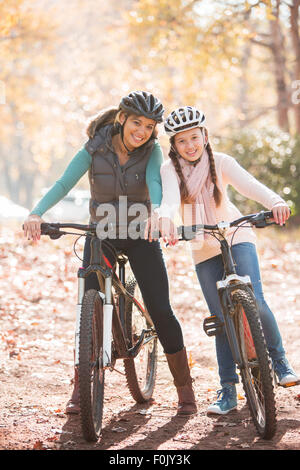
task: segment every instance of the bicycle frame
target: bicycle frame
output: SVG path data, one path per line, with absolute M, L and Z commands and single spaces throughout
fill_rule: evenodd
M 146 334 L 150 334 L 151 330 L 143 330 L 138 341 L 133 348 L 128 348 L 127 341 L 124 333 L 125 323 L 125 298 L 129 299 L 145 317 L 149 324 L 153 326 L 152 321 L 148 313 L 130 293 L 125 289 L 125 266 L 127 260 L 116 259 L 119 265 L 119 278 L 116 274 L 112 266 L 107 265 L 103 266 L 102 241 L 95 235 L 91 233 L 91 252 L 90 265 L 86 268 L 79 268 L 78 273 L 78 290 L 76 314 L 75 343 L 75 365 L 79 364 L 79 340 L 80 318 L 83 298 L 85 291 L 85 278 L 94 271 L 97 275 L 100 287 L 103 287 L 103 292 L 99 290 L 99 294 L 103 302 L 103 368 L 112 368 L 113 364 L 112 351 L 111 346 L 113 337 L 117 354 L 116 359 L 134 357 L 138 354 L 143 345 L 157 336 L 155 332 L 145 339 Z M 112 294 L 112 287 L 114 287 L 119 295 L 119 303 L 116 307 Z
M 231 249 L 225 237 L 227 228 L 220 228 L 219 233 L 220 237 L 219 239 L 224 267 L 225 278 L 222 280 L 216 283 L 224 318 L 224 323 L 228 339 L 235 363 L 236 363 L 240 369 L 243 365 L 243 361 L 241 356 L 233 320 L 234 310 L 231 299 L 231 294 L 237 289 L 247 290 L 254 299 L 251 281 L 249 276 L 239 276 L 236 272 L 235 264 L 232 255 Z

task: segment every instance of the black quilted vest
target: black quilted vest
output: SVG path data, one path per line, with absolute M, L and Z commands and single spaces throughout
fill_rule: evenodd
M 122 167 L 112 145 L 112 125 L 107 125 L 96 132 L 95 136 L 89 139 L 85 147 L 92 157 L 92 162 L 89 172 L 89 178 L 91 195 L 90 202 L 90 222 L 99 222 L 105 215 L 98 216 L 104 212 L 107 203 L 111 204 L 115 207 L 117 218 L 110 221 L 118 226 L 123 224 L 124 217 L 120 222 L 119 214 L 120 203 L 127 212 L 127 222 L 132 221 L 136 216 L 128 216 L 128 211 L 133 204 L 143 203 L 149 212 L 150 204 L 148 189 L 146 183 L 146 169 L 154 144 L 154 140 L 152 139 L 142 146 L 129 153 L 130 158 Z

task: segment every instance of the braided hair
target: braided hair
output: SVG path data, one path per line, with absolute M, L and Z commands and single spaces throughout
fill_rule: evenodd
M 221 192 L 217 184 L 217 176 L 213 152 L 211 146 L 209 142 L 207 142 L 206 149 L 208 154 L 210 165 L 210 173 L 212 181 L 214 185 L 214 187 L 213 194 L 216 206 L 217 207 L 219 206 L 221 202 L 222 196 Z
M 187 186 L 182 170 L 179 160 L 179 155 L 175 148 L 174 143 L 174 138 L 173 136 L 170 140 L 171 146 L 169 153 L 169 158 L 171 159 L 176 171 L 180 181 L 180 192 L 182 204 L 183 203 L 189 204 L 194 202 L 192 198 L 189 194 Z
M 180 156 L 177 151 L 175 145 L 175 136 L 172 136 L 170 140 L 171 148 L 170 146 L 169 157 L 172 161 L 180 181 L 180 189 L 181 199 L 182 203 L 190 204 L 194 202 L 193 198 L 189 194 L 189 193 L 179 160 Z M 215 163 L 213 153 L 211 146 L 209 142 L 207 142 L 206 147 L 209 159 L 210 167 L 210 174 L 214 186 L 213 195 L 217 208 L 220 205 L 222 196 L 217 184 L 217 177 Z

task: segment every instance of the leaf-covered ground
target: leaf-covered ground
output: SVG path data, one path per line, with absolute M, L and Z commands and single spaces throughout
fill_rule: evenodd
M 195 381 L 195 388 L 199 410 L 197 415 L 189 418 L 175 418 L 176 392 L 163 354 L 160 349 L 157 383 L 152 401 L 146 405 L 137 405 L 128 392 L 124 376 L 115 372 L 106 374 L 105 409 L 103 432 L 98 443 L 86 443 L 81 434 L 79 418 L 75 416 L 68 417 L 63 411 L 72 391 L 73 363 L 73 347 L 76 295 L 76 273 L 80 263 L 72 251 L 73 238 L 69 236 L 55 242 L 45 238 L 35 245 L 25 239 L 19 229 L 8 227 L 0 230 L 0 449 L 53 450 L 69 449 L 114 450 L 206 450 L 210 449 L 253 450 L 273 450 L 300 449 L 300 387 L 276 389 L 278 429 L 272 441 L 264 441 L 258 437 L 250 418 L 241 386 L 239 392 L 238 410 L 224 417 L 207 417 L 206 412 L 207 405 L 214 400 L 219 385 L 216 367 L 214 340 L 203 334 L 202 323 L 207 310 L 193 270 L 187 246 L 182 244 L 172 248 L 164 249 L 170 280 L 172 305 L 183 327 L 190 364 Z M 279 324 L 288 358 L 296 370 L 300 374 L 300 304 L 299 287 L 300 243 L 295 232 L 282 234 L 269 229 L 268 233 L 259 233 L 258 244 L 266 298 L 274 312 Z M 122 372 L 122 364 L 117 362 L 117 368 Z M 77 248 L 78 254 L 82 255 L 80 243 Z

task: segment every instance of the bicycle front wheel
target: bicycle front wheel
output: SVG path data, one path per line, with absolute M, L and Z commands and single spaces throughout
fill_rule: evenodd
M 144 344 L 138 354 L 135 358 L 129 358 L 124 360 L 124 368 L 128 386 L 131 394 L 137 403 L 143 403 L 149 400 L 152 396 L 155 384 L 157 367 L 157 336 L 151 333 L 145 337 Z M 126 331 L 129 347 L 134 347 L 140 337 L 143 330 L 151 330 L 153 327 L 140 310 L 127 297 L 125 307 L 125 319 Z M 126 284 L 126 289 L 138 302 L 142 304 L 143 300 L 138 288 L 136 280 L 132 277 Z M 147 339 L 150 339 L 147 343 Z
M 254 424 L 260 436 L 265 439 L 271 439 L 274 435 L 276 431 L 276 409 L 272 375 L 272 370 L 270 361 L 256 304 L 250 294 L 242 290 L 236 290 L 232 296 L 235 307 L 235 325 L 243 363 L 240 372 L 247 401 Z
M 80 407 L 81 425 L 84 438 L 88 441 L 96 441 L 99 437 L 101 432 L 103 411 L 104 389 L 104 380 L 105 376 L 103 366 L 103 304 L 98 292 L 95 290 L 88 290 L 84 296 L 82 304 L 79 340 L 79 363 L 78 367 L 79 381 Z

